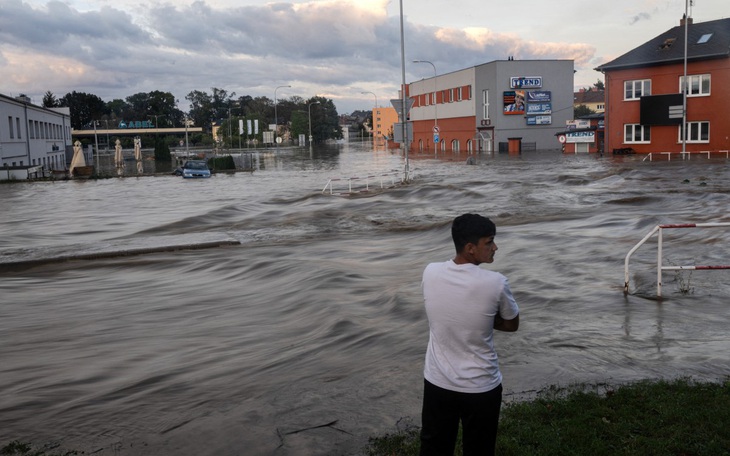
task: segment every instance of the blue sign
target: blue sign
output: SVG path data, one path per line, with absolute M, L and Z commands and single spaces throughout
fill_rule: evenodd
M 551 114 L 551 103 L 533 103 L 527 105 L 527 114 L 530 115 L 547 114 Z
M 527 103 L 542 103 L 551 101 L 551 91 L 528 91 L 527 94 Z
M 440 143 L 439 142 L 439 135 L 438 133 L 434 133 L 433 137 L 434 139 L 434 144 Z
M 510 88 L 518 89 L 531 88 L 542 88 L 542 77 L 538 76 L 532 76 L 528 77 L 510 77 Z
M 537 116 L 531 116 L 526 118 L 526 125 L 551 125 L 552 121 L 551 115 L 539 115 Z
M 119 123 L 118 128 L 122 129 L 127 128 L 154 128 L 153 122 L 149 121 L 130 121 L 125 123 L 123 120 Z

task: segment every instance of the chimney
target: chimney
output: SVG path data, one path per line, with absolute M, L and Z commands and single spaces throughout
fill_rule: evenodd
M 680 26 L 685 26 L 685 22 L 687 22 L 688 25 L 692 25 L 693 24 L 693 20 L 692 17 L 687 18 L 686 15 L 683 15 L 682 19 L 680 21 Z

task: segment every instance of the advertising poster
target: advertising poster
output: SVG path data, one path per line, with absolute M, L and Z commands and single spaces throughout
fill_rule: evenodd
M 551 114 L 551 103 L 532 103 L 527 105 L 527 113 L 528 115 Z
M 551 91 L 528 91 L 527 94 L 527 103 L 543 103 L 551 101 Z
M 552 115 L 539 115 L 537 116 L 533 116 L 527 117 L 526 122 L 527 125 L 552 125 Z
M 515 90 L 513 91 L 505 91 L 503 94 L 503 101 L 504 107 L 503 111 L 505 115 L 525 115 L 525 91 L 521 90 Z

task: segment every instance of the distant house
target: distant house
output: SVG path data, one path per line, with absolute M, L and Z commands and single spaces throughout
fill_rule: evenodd
M 605 110 L 605 91 L 580 89 L 582 90 L 574 93 L 574 108 L 582 105 L 597 113 L 603 113 Z
M 690 18 L 647 42 L 612 61 L 597 67 L 605 76 L 607 108 L 605 115 L 605 151 L 633 149 L 636 153 L 665 152 L 681 152 L 684 147 L 687 152 L 724 151 L 730 149 L 730 118 L 728 111 L 730 100 L 730 18 L 696 23 Z M 683 87 L 686 87 L 686 140 L 682 127 Z M 686 56 L 687 62 L 687 84 L 684 83 L 685 38 L 685 22 L 687 26 Z

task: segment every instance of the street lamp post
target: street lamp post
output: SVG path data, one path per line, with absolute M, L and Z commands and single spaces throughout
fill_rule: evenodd
M 316 102 L 309 103 L 308 108 L 309 130 L 309 144 L 311 148 L 313 138 L 312 133 L 311 111 L 311 106 L 314 104 L 321 104 L 320 101 L 314 101 Z
M 437 73 L 435 65 L 431 62 L 426 60 L 414 60 L 413 63 L 425 63 L 429 64 L 433 67 L 434 73 L 434 101 L 433 99 L 434 107 L 434 133 L 436 133 L 438 129 L 437 105 L 437 83 L 436 79 L 437 77 Z
M 400 20 L 400 36 L 401 58 L 401 71 L 402 81 L 401 86 L 402 88 L 401 93 L 402 100 L 401 113 L 403 141 L 405 156 L 404 179 L 405 183 L 410 181 L 409 158 L 409 147 L 407 133 L 407 123 L 406 119 L 407 109 L 406 79 L 405 70 L 405 50 L 404 27 L 403 0 L 400 0 L 399 4 Z
M 282 86 L 277 86 L 274 91 L 275 103 L 274 102 L 275 114 L 275 119 L 274 140 L 278 149 L 278 141 L 277 143 L 276 138 L 278 131 L 278 124 L 277 103 L 278 105 L 277 97 L 276 93 L 279 88 L 291 88 L 291 86 L 289 85 L 286 85 Z

